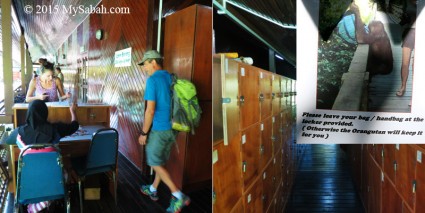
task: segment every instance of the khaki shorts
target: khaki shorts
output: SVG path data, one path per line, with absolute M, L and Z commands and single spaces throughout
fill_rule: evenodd
M 165 165 L 169 158 L 170 152 L 172 147 L 175 142 L 175 135 L 173 131 L 173 130 L 158 131 L 154 131 L 152 130 L 149 134 L 147 141 L 146 150 L 146 154 L 147 164 L 150 166 L 160 166 Z

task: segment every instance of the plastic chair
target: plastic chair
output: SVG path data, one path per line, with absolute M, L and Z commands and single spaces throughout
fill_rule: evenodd
M 116 170 L 117 159 L 118 149 L 118 140 L 119 136 L 117 130 L 112 128 L 107 128 L 96 131 L 93 135 L 88 154 L 84 157 L 71 159 L 72 165 L 78 176 L 78 180 L 80 203 L 80 211 L 83 212 L 83 205 L 82 188 L 81 183 L 85 178 L 86 176 L 105 172 L 111 171 L 114 184 L 114 191 L 115 203 L 117 206 L 117 201 Z
M 23 209 L 22 205 L 26 205 L 32 203 L 37 203 L 43 201 L 47 201 L 59 199 L 64 199 L 65 203 L 65 211 L 70 212 L 70 206 L 63 173 L 63 169 L 62 158 L 59 149 L 51 144 L 38 144 L 36 145 L 30 145 L 23 150 L 21 152 L 18 159 L 17 180 L 17 187 L 15 201 L 15 208 L 19 208 L 22 213 Z M 45 148 L 52 148 L 53 151 L 45 152 L 31 152 L 31 150 L 37 150 Z

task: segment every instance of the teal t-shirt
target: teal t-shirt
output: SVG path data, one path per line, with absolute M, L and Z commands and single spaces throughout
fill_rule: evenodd
M 153 120 L 152 130 L 160 131 L 165 130 L 171 130 L 171 120 L 170 116 L 171 106 L 171 75 L 167 71 L 163 70 L 158 70 L 151 76 L 147 80 L 145 92 L 144 99 L 148 101 L 152 101 L 156 102 L 155 108 L 155 112 Z

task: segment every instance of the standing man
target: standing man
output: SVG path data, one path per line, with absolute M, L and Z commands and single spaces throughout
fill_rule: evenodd
M 146 154 L 147 164 L 152 167 L 155 172 L 155 178 L 152 185 L 142 185 L 140 190 L 143 194 L 147 195 L 154 201 L 158 200 L 157 189 L 160 182 L 163 181 L 169 188 L 172 193 L 172 197 L 167 212 L 180 212 L 183 207 L 189 205 L 190 201 L 189 197 L 183 194 L 175 185 L 164 166 L 168 160 L 171 149 L 175 141 L 175 136 L 171 124 L 171 82 L 172 84 L 171 76 L 167 71 L 162 69 L 163 63 L 163 58 L 156 50 L 150 50 L 145 52 L 141 62 L 138 64 L 143 66 L 143 70 L 147 72 L 150 77 L 147 80 L 144 98 L 147 102 L 144 120 L 143 127 L 138 140 L 140 145 L 146 145 Z

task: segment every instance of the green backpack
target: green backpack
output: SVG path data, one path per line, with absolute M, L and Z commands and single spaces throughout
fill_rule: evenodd
M 198 126 L 199 124 L 202 111 L 199 105 L 198 100 L 196 96 L 196 90 L 195 86 L 191 81 L 183 79 L 178 79 L 176 75 L 172 74 L 171 79 L 172 77 L 171 91 L 172 89 L 172 109 L 171 111 L 172 129 L 179 131 L 186 132 L 190 132 L 195 135 L 194 128 Z

